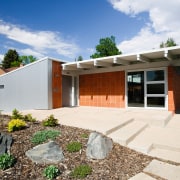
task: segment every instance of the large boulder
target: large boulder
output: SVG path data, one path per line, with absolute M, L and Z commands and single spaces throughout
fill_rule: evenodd
M 12 136 L 9 135 L 4 133 L 0 133 L 0 155 L 4 154 L 5 153 L 10 153 L 10 149 L 12 142 Z
M 50 141 L 50 142 L 36 146 L 32 149 L 27 151 L 26 154 L 26 156 L 30 158 L 33 162 L 40 164 L 45 163 L 47 164 L 54 163 L 56 164 L 64 160 L 64 156 L 62 150 L 59 146 L 59 145 L 54 142 L 55 141 Z
M 91 159 L 103 159 L 107 157 L 108 153 L 112 150 L 113 144 L 113 143 L 112 139 L 108 138 L 109 137 L 104 136 L 101 134 L 96 132 L 92 132 L 90 135 L 88 140 L 86 152 L 86 156 Z

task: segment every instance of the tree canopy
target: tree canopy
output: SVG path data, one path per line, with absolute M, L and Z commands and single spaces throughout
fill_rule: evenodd
M 20 56 L 19 58 L 21 62 L 21 63 L 25 65 L 33 62 L 37 60 L 36 58 L 31 55 L 27 56 L 23 55 L 24 56 Z
M 2 67 L 6 69 L 12 67 L 14 67 L 16 63 L 17 64 L 19 61 L 19 55 L 16 50 L 10 49 L 9 49 L 7 53 L 6 53 L 2 62 Z
M 33 62 L 37 60 L 36 58 L 31 55 L 27 56 L 19 56 L 19 55 L 16 50 L 9 49 L 7 53 L 6 53 L 2 62 L 2 67 L 6 69 L 8 68 L 15 67 L 19 67 L 21 63 L 22 64 L 25 65 Z
M 122 54 L 121 53 L 121 50 L 120 52 L 116 45 L 115 41 L 115 37 L 113 36 L 110 37 L 102 38 L 99 40 L 99 44 L 96 47 L 96 52 L 89 57 L 92 58 L 96 58 L 109 56 Z
M 174 46 L 178 46 L 177 45 L 173 38 L 168 38 L 166 42 L 164 43 L 163 41 L 160 45 L 160 48 L 170 47 Z
M 78 56 L 77 62 L 78 61 L 83 61 L 83 57 L 82 56 Z

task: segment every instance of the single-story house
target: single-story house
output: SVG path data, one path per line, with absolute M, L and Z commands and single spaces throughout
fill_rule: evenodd
M 7 111 L 11 111 L 15 108 L 20 110 L 29 109 L 48 109 L 71 106 L 90 106 L 105 107 L 128 108 L 164 109 L 165 110 L 175 112 L 180 110 L 180 46 L 174 46 L 174 47 L 155 49 L 148 51 L 136 53 L 118 55 L 75 62 L 67 62 L 52 58 L 44 58 L 20 68 L 0 76 L 0 109 Z

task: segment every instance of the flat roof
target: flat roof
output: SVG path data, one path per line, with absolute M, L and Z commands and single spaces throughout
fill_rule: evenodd
M 84 61 L 71 62 L 63 64 L 62 63 L 63 70 L 74 71 L 76 71 L 86 69 L 92 69 L 100 67 L 105 67 L 120 66 L 122 65 L 123 66 L 140 63 L 147 63 L 162 61 L 171 61 L 175 60 L 180 59 L 180 46 L 172 46 L 174 47 L 169 47 L 165 48 L 155 49 L 148 51 L 141 52 L 130 54 L 124 54 L 111 56 L 93 59 L 83 60 Z

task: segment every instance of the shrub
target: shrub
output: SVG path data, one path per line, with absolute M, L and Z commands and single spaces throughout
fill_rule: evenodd
M 48 126 L 52 127 L 58 125 L 58 119 L 56 119 L 55 120 L 54 115 L 50 115 L 48 118 L 42 121 L 43 126 Z
M 12 119 L 8 124 L 8 131 L 11 132 L 18 130 L 20 130 L 26 127 L 26 123 L 23 121 L 19 119 Z
M 73 171 L 72 171 L 70 175 L 74 178 L 84 178 L 88 175 L 92 173 L 92 168 L 88 165 L 80 165 L 76 167 L 75 167 Z
M 79 142 L 73 142 L 69 143 L 66 147 L 68 152 L 77 152 L 82 148 L 82 144 Z
M 30 114 L 26 114 L 28 115 L 24 115 L 24 119 L 23 117 L 24 121 L 32 122 L 36 122 L 36 119 L 31 116 L 33 115 Z
M 5 153 L 5 154 L 0 155 L 0 169 L 4 170 L 9 168 L 13 166 L 15 162 L 15 158 L 11 155 Z
M 57 177 L 60 173 L 59 169 L 55 166 L 53 165 L 51 165 L 47 167 L 43 170 L 43 175 L 49 179 L 51 180 Z
M 39 131 L 34 134 L 31 140 L 32 143 L 35 144 L 40 144 L 48 140 L 49 139 L 54 140 L 60 133 L 59 131 L 51 130 L 42 130 L 44 131 Z
M 23 119 L 23 115 L 16 109 L 15 108 L 12 112 L 12 119 Z
M 85 133 L 80 135 L 82 136 L 81 137 L 86 139 L 86 137 L 87 139 L 89 135 Z

